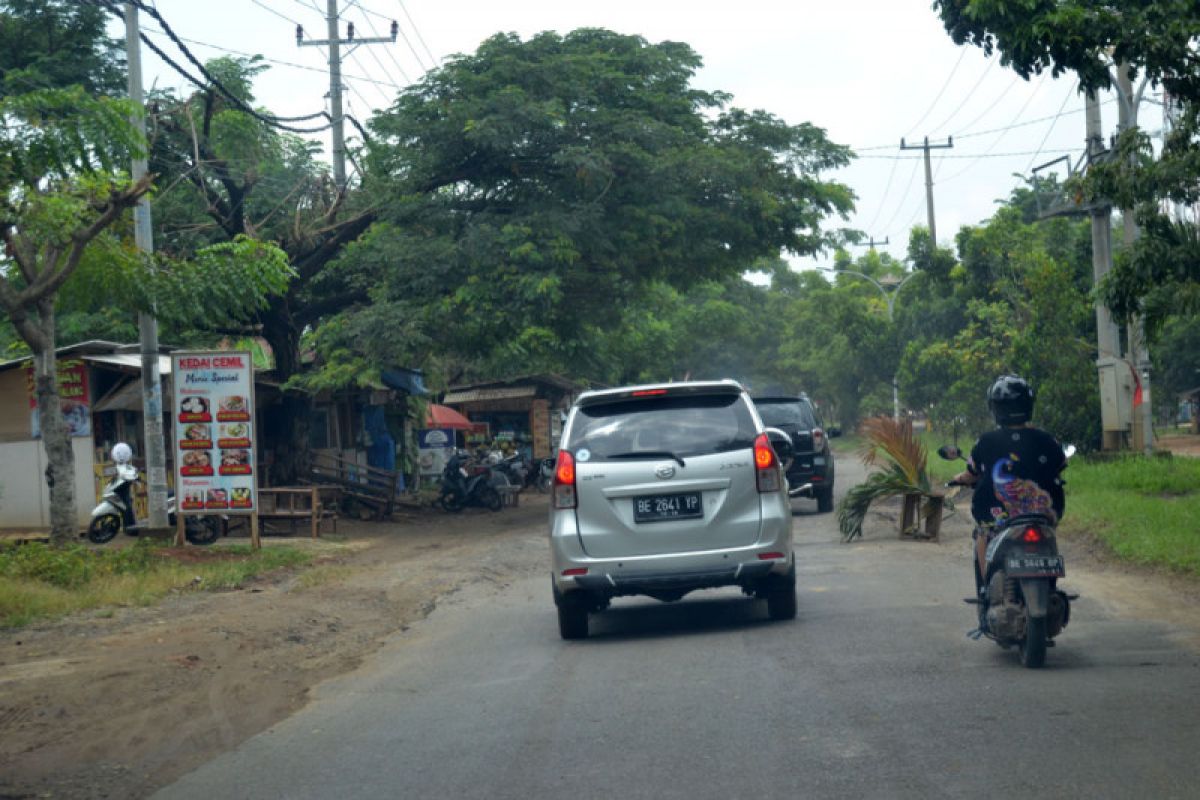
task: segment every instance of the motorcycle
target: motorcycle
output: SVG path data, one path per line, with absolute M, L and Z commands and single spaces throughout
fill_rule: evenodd
M 1017 645 L 1021 664 L 1029 669 L 1043 667 L 1047 647 L 1054 647 L 1054 640 L 1066 627 L 1070 618 L 1070 601 L 1077 599 L 1079 595 L 1069 595 L 1057 587 L 1057 580 L 1065 576 L 1065 562 L 1057 547 L 1055 521 L 1051 518 L 1036 513 L 1009 518 L 998 525 L 996 533 L 986 547 L 985 562 L 986 566 L 978 596 L 965 601 L 978 607 L 979 628 L 969 634 L 973 639 L 990 638 L 1005 650 Z M 944 445 L 936 451 L 944 459 L 950 460 L 964 457 L 954 445 Z M 1074 445 L 1063 450 L 1068 459 L 1075 453 Z M 946 486 L 967 486 L 965 482 L 949 481 Z
M 503 499 L 492 483 L 493 475 L 491 467 L 478 470 L 473 476 L 467 468 L 475 463 L 463 451 L 457 451 L 447 462 L 443 471 L 440 492 L 437 502 L 445 511 L 455 513 L 459 512 L 468 505 L 482 506 L 494 511 L 499 511 L 503 504 Z
M 545 494 L 549 492 L 553 482 L 556 462 L 556 458 L 547 458 L 541 460 L 534 476 L 535 485 L 539 493 Z
M 109 542 L 123 530 L 129 535 L 135 535 L 142 526 L 137 520 L 133 510 L 132 487 L 139 477 L 137 469 L 130 463 L 117 463 L 115 476 L 104 488 L 101 501 L 92 511 L 89 525 L 85 535 L 92 543 L 101 544 Z M 208 545 L 214 543 L 221 535 L 221 524 L 215 516 L 189 516 L 184 518 L 186 540 L 195 545 Z M 168 492 L 167 513 L 171 526 L 175 524 L 175 492 Z

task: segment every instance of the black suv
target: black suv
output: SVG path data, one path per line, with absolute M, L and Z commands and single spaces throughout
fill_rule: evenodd
M 789 434 L 793 441 L 795 457 L 787 471 L 788 484 L 794 488 L 810 482 L 813 487 L 809 495 L 816 498 L 819 512 L 830 512 L 834 509 L 833 493 L 834 489 L 835 465 L 828 439 L 841 435 L 837 427 L 827 429 L 823 426 L 815 408 L 807 396 L 802 393 L 798 395 L 770 395 L 754 397 L 753 401 L 765 426 L 778 428 Z

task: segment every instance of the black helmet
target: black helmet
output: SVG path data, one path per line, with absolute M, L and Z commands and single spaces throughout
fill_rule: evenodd
M 1031 417 L 1035 398 L 1033 390 L 1023 378 L 1012 375 L 1005 375 L 996 379 L 988 391 L 988 406 L 997 425 L 1018 425 L 1029 421 Z

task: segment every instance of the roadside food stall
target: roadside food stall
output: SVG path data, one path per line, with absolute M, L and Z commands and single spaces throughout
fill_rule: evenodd
M 555 452 L 561 432 L 562 417 L 582 387 L 567 379 L 554 375 L 531 375 L 517 378 L 451 387 L 441 402 L 458 410 L 478 426 L 474 431 L 488 439 L 487 444 L 506 443 L 533 459 L 549 458 Z

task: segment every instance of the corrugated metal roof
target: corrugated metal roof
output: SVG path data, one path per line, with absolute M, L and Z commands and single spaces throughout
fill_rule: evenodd
M 141 354 L 132 354 L 90 355 L 80 356 L 85 361 L 99 363 L 132 369 L 141 372 Z M 171 357 L 159 355 L 159 367 L 160 375 L 169 375 L 171 371 Z
M 482 388 L 447 392 L 442 402 L 446 404 L 463 403 L 531 397 L 536 395 L 538 389 L 534 386 L 514 386 L 510 387 Z

